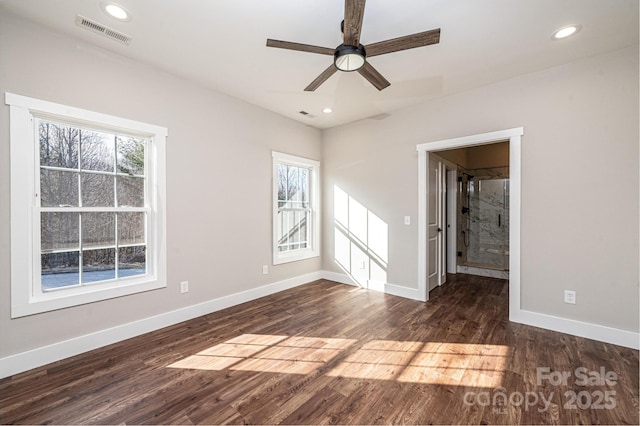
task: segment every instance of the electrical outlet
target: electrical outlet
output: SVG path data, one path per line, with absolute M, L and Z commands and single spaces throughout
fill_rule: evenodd
M 268 265 L 263 265 L 262 268 L 262 274 L 267 275 L 268 273 Z
M 564 303 L 571 304 L 576 304 L 576 292 L 574 291 L 565 290 L 564 293 Z
M 187 293 L 189 290 L 189 282 L 187 281 L 182 281 L 184 282 L 180 282 L 180 293 Z

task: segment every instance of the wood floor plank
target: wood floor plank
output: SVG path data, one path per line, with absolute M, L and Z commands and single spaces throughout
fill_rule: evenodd
M 236 306 L 0 380 L 0 424 L 504 424 L 639 424 L 639 351 L 508 322 L 508 281 L 458 274 L 447 277 L 449 282 L 433 291 L 427 304 L 322 280 Z M 616 372 L 616 383 L 579 386 L 575 376 L 577 370 Z M 538 367 L 571 375 L 565 384 L 538 379 Z M 595 401 L 608 391 L 616 407 L 594 407 Z M 582 408 L 571 406 L 573 394 L 580 395 Z M 520 398 L 538 398 L 535 404 L 528 406 Z M 539 398 L 548 398 L 546 407 Z

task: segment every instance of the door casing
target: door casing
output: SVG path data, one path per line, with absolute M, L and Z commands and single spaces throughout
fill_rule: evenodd
M 436 151 L 482 145 L 509 140 L 510 154 L 510 185 L 509 220 L 510 226 L 509 245 L 510 249 L 509 270 L 509 310 L 510 320 L 513 320 L 513 316 L 519 314 L 521 308 L 520 297 L 520 257 L 521 185 L 521 142 L 524 128 L 520 127 L 505 130 L 425 143 L 417 145 L 418 157 L 418 293 L 420 300 L 428 301 L 428 284 L 427 280 L 429 249 L 427 242 L 427 231 L 429 204 L 428 188 L 430 184 L 428 171 L 431 152 Z

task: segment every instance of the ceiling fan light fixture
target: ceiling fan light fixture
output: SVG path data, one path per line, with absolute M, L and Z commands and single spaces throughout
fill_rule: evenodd
M 336 50 L 334 56 L 334 63 L 337 69 L 347 72 L 357 71 L 359 69 L 364 65 L 366 58 L 366 53 L 363 45 L 359 45 L 358 47 L 349 45 L 341 44 Z

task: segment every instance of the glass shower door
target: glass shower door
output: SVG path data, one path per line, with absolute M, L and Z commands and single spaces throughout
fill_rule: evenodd
M 469 232 L 467 252 L 467 265 L 495 269 L 507 270 L 509 263 L 508 259 L 509 225 L 508 220 L 509 216 L 508 207 L 508 179 L 475 179 L 469 182 Z

